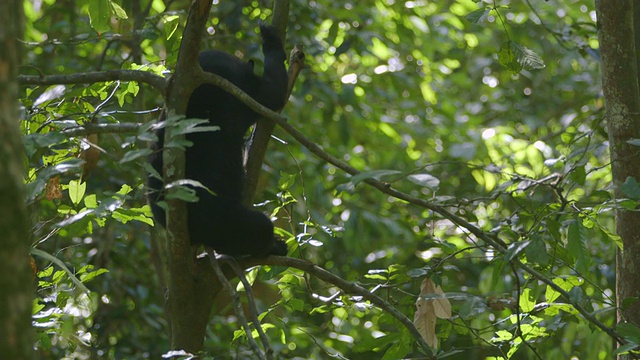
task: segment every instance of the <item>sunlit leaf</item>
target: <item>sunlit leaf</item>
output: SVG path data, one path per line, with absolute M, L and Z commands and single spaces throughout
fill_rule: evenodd
M 475 24 L 480 23 L 485 21 L 488 15 L 491 11 L 493 9 L 489 8 L 483 8 L 476 10 L 466 15 L 465 18 L 469 21 Z
M 111 18 L 112 12 L 112 8 L 110 0 L 90 0 L 89 3 L 89 13 L 90 23 L 94 30 L 100 34 L 110 30 L 110 26 L 109 22 Z
M 514 55 L 517 62 L 521 65 L 523 69 L 528 70 L 537 70 L 545 68 L 545 65 L 542 59 L 533 51 L 522 45 L 512 41 L 510 43 L 510 47 Z
M 436 190 L 440 184 L 440 180 L 434 176 L 429 174 L 412 174 L 407 177 L 410 181 L 421 186 L 426 187 L 432 190 Z
M 85 194 L 86 188 L 86 183 L 82 182 L 82 183 L 78 180 L 73 180 L 69 182 L 68 191 L 69 197 L 73 204 L 77 205 L 80 204 Z

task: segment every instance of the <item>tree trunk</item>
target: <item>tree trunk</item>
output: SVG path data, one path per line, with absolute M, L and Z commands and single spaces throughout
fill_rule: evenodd
M 31 318 L 33 294 L 33 277 L 30 265 L 29 247 L 30 243 L 29 227 L 25 201 L 23 181 L 24 174 L 23 161 L 24 156 L 19 129 L 18 90 L 17 76 L 20 59 L 20 42 L 23 32 L 23 2 L 19 0 L 4 0 L 0 17 L 0 195 L 0 240 L 2 248 L 0 255 L 0 352 L 5 359 L 28 359 L 34 357 Z
M 187 225 L 186 203 L 175 199 L 168 200 L 169 210 L 167 214 L 168 290 L 166 299 L 170 325 L 171 344 L 174 350 L 184 350 L 195 354 L 202 350 L 208 321 L 214 295 L 213 282 L 213 273 L 211 268 L 205 261 L 197 261 L 190 243 Z M 187 106 L 187 99 L 195 88 L 199 67 L 194 67 L 198 62 L 198 54 L 212 2 L 208 0 L 195 0 L 191 4 L 176 67 L 176 73 L 173 77 L 168 91 L 167 108 L 178 114 L 184 114 Z M 184 178 L 184 151 L 178 148 L 164 148 L 164 179 L 166 184 Z M 166 136 L 171 136 L 168 130 Z
M 640 94 L 638 84 L 638 75 L 636 49 L 634 41 L 634 5 L 634 0 L 596 0 L 596 7 L 599 29 L 599 39 L 601 52 L 603 89 L 605 101 L 607 126 L 609 135 L 611 161 L 615 199 L 634 198 L 638 201 L 637 183 L 640 179 L 640 146 L 628 143 L 633 139 L 640 139 Z M 618 251 L 616 269 L 617 277 L 616 288 L 619 323 L 628 322 L 640 325 L 640 302 L 636 299 L 640 298 L 640 213 L 617 206 L 616 211 L 616 225 L 617 233 L 622 239 L 623 249 Z M 621 359 L 628 358 L 622 355 Z

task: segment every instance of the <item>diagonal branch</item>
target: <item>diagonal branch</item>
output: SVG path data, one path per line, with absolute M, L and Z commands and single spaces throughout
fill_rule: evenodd
M 245 315 L 238 292 L 233 287 L 228 280 L 216 257 L 216 256 L 212 249 L 207 249 L 207 253 L 212 267 L 220 282 L 230 295 L 234 308 L 234 312 L 246 335 L 249 343 L 254 351 L 254 353 L 260 360 L 266 360 L 267 356 L 263 353 L 253 337 L 252 332 Z M 261 323 L 254 323 L 254 327 L 259 327 Z
M 249 258 L 239 261 L 241 266 L 245 268 L 258 265 L 284 266 L 299 269 L 341 289 L 347 293 L 361 296 L 376 306 L 390 314 L 404 326 L 408 330 L 425 353 L 428 359 L 436 359 L 431 349 L 426 343 L 412 321 L 396 308 L 387 301 L 363 287 L 350 281 L 345 280 L 314 264 L 309 261 L 295 258 L 279 256 L 270 256 L 265 258 Z
M 275 122 L 301 144 L 317 156 L 322 159 L 351 175 L 358 175 L 359 171 L 345 162 L 327 153 L 317 144 L 309 139 L 294 127 L 288 123 L 286 118 L 274 112 L 263 106 L 229 82 L 214 74 L 207 74 L 203 81 L 213 84 L 232 94 L 238 98 L 250 108 L 264 117 L 270 119 Z M 508 245 L 494 235 L 487 233 L 463 218 L 449 211 L 445 207 L 431 203 L 425 200 L 394 189 L 387 183 L 374 179 L 366 179 L 364 182 L 384 193 L 412 204 L 434 211 L 458 226 L 464 229 L 502 253 L 506 253 Z M 603 323 L 572 298 L 570 294 L 541 273 L 527 265 L 522 263 L 519 259 L 513 258 L 510 262 L 558 292 L 564 300 L 571 304 L 583 317 L 621 344 L 628 343 L 614 330 Z

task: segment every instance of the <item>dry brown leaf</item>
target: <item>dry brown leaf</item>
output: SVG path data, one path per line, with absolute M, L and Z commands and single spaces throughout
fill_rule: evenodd
M 416 301 L 416 312 L 414 316 L 414 324 L 424 339 L 431 348 L 438 348 L 438 340 L 435 332 L 436 322 L 436 318 L 451 318 L 451 305 L 440 287 L 435 285 L 431 279 L 427 278 L 422 281 L 420 295 Z M 434 298 L 434 295 L 439 295 L 442 297 Z
M 47 183 L 45 187 L 45 197 L 47 200 L 60 199 L 62 198 L 62 190 L 61 188 L 59 176 L 55 176 L 51 178 L 50 178 Z

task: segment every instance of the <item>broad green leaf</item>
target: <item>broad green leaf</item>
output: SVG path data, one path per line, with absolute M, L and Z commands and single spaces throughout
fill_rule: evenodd
M 412 349 L 411 343 L 410 343 L 403 338 L 400 338 L 397 342 L 392 345 L 384 354 L 380 360 L 392 360 L 401 359 L 405 357 Z
M 633 339 L 635 343 L 640 343 L 640 327 L 637 325 L 630 322 L 626 322 L 624 323 L 620 323 L 616 325 L 616 329 L 623 338 Z
M 520 296 L 520 300 L 519 305 L 521 312 L 526 313 L 532 311 L 536 304 L 535 299 L 532 299 L 531 294 L 531 289 L 527 288 L 525 288 L 522 292 Z
M 416 184 L 430 189 L 435 191 L 439 188 L 440 180 L 434 176 L 429 174 L 412 174 L 407 177 L 410 181 Z
M 469 21 L 475 24 L 480 23 L 485 21 L 488 15 L 491 11 L 492 9 L 487 7 L 486 8 L 482 8 L 474 11 L 466 15 L 465 18 Z
M 517 62 L 521 65 L 524 70 L 538 70 L 546 67 L 542 59 L 533 51 L 522 45 L 515 42 L 511 41 L 510 46 Z
M 525 252 L 526 258 L 528 263 L 534 263 L 543 266 L 547 266 L 550 260 L 549 254 L 547 252 L 546 245 L 542 237 L 537 234 L 532 234 L 530 244 L 526 247 Z
M 620 190 L 627 196 L 632 199 L 639 200 L 640 198 L 640 186 L 634 177 L 627 177 L 624 183 L 620 186 Z
M 577 219 L 570 222 L 567 234 L 567 247 L 569 252 L 575 261 L 575 266 L 578 271 L 582 273 L 587 273 L 590 261 L 590 256 L 586 247 L 587 233 L 586 228 L 582 225 L 582 221 Z
M 111 18 L 112 12 L 112 8 L 110 0 L 89 0 L 89 13 L 90 23 L 93 29 L 99 34 L 103 33 L 110 30 L 110 26 L 109 22 Z
M 514 53 L 511 47 L 511 42 L 506 42 L 502 44 L 500 49 L 498 53 L 498 60 L 501 65 L 515 73 L 519 73 L 522 69 L 522 65 L 518 62 Z
M 84 182 L 81 183 L 80 180 L 72 180 L 69 182 L 68 189 L 69 197 L 72 202 L 76 206 L 80 204 L 85 194 L 87 184 Z
M 91 209 L 98 207 L 97 195 L 95 194 L 88 194 L 90 195 L 86 195 L 83 199 L 84 206 Z
M 109 2 L 112 8 L 114 15 L 119 19 L 128 19 L 128 17 L 125 11 L 115 2 L 110 0 Z

